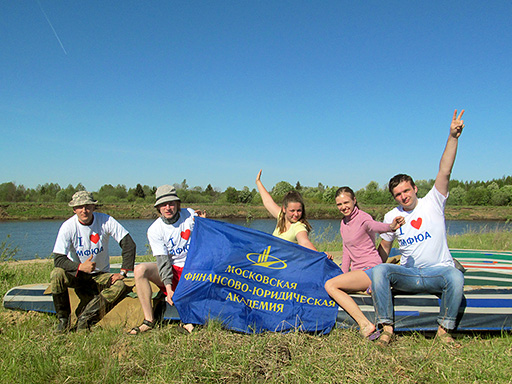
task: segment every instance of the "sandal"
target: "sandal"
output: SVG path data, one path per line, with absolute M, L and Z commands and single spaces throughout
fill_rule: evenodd
M 155 321 L 152 322 L 148 320 L 144 319 L 144 320 L 141 326 L 135 327 L 131 329 L 128 333 L 130 335 L 138 335 L 139 333 L 143 333 L 149 331 L 153 329 L 155 325 Z M 139 328 L 143 325 L 144 325 L 149 328 L 143 331 Z
M 386 331 L 382 331 L 380 334 L 380 337 L 377 339 L 376 344 L 377 345 L 381 347 L 387 347 L 390 343 L 392 339 L 394 334 L 390 332 Z M 388 338 L 384 339 L 383 340 L 383 336 L 385 336 Z
M 178 327 L 178 332 L 179 332 L 183 334 L 191 334 L 194 328 L 193 324 L 188 324 L 180 323 Z
M 376 329 L 374 331 L 367 336 L 366 337 L 367 340 L 370 341 L 374 341 L 380 338 L 381 334 L 380 330 Z

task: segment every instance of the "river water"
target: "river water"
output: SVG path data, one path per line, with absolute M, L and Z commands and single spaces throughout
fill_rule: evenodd
M 12 248 L 19 248 L 14 259 L 25 260 L 37 258 L 46 258 L 51 256 L 56 237 L 63 220 L 46 220 L 44 221 L 10 221 L 0 222 L 0 243 L 4 242 Z M 471 232 L 508 231 L 512 230 L 512 223 L 493 221 L 447 221 L 447 230 L 450 235 L 460 234 Z M 142 255 L 148 253 L 148 244 L 145 232 L 154 220 L 118 220 L 129 231 L 137 246 L 137 254 Z M 324 220 L 309 220 L 314 229 L 309 238 L 319 240 L 324 239 L 329 241 L 339 239 L 339 228 L 340 220 L 328 219 Z M 276 223 L 274 219 L 261 219 L 249 221 L 242 219 L 224 219 L 223 221 L 247 227 L 267 233 L 272 233 Z M 111 255 L 121 255 L 121 249 L 113 239 L 109 243 L 109 250 Z

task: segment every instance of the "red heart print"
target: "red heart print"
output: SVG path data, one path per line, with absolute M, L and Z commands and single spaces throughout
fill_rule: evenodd
M 184 231 L 180 232 L 182 233 L 180 234 L 183 239 L 188 240 L 190 236 L 191 232 L 191 231 L 192 230 L 188 229 L 187 230 L 183 232 Z
M 93 243 L 97 244 L 100 238 L 99 234 L 92 234 L 90 235 L 90 239 Z
M 417 220 L 413 220 L 412 219 L 411 224 L 415 229 L 419 229 L 421 227 L 422 223 L 422 218 L 418 218 Z

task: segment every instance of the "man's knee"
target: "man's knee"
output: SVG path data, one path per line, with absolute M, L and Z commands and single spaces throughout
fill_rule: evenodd
M 446 278 L 449 285 L 456 289 L 458 288 L 462 289 L 464 284 L 464 277 L 463 273 L 459 270 L 455 268 L 450 267 L 445 275 L 445 279 Z
M 143 266 L 143 264 L 139 264 L 134 267 L 134 278 L 136 279 L 141 277 L 142 276 L 143 276 L 145 269 Z
M 134 278 L 137 279 L 143 278 L 145 276 L 148 269 L 148 267 L 146 263 L 143 263 L 136 265 L 134 269 Z
M 126 291 L 127 287 L 123 280 L 117 280 L 116 282 L 109 287 L 103 290 L 102 290 L 100 294 L 104 297 L 107 302 L 112 303 L 113 303 L 119 299 Z
M 59 267 L 55 267 L 52 271 L 50 276 L 50 280 L 51 282 L 56 281 L 65 280 L 66 278 L 66 273 L 64 269 Z
M 376 265 L 376 266 L 372 268 L 372 283 L 375 282 L 379 282 L 383 280 L 384 279 L 388 280 L 388 273 L 390 268 L 389 267 L 393 265 L 384 263 L 382 264 Z
M 53 295 L 54 294 L 58 294 L 62 293 L 66 291 L 69 283 L 69 279 L 66 275 L 66 271 L 59 267 L 57 267 L 52 270 L 50 277 L 50 282 Z
M 135 280 L 141 280 L 139 279 L 150 280 L 154 280 L 153 276 L 158 274 L 158 269 L 155 263 L 142 263 L 137 265 L 136 265 L 134 269 L 134 276 Z

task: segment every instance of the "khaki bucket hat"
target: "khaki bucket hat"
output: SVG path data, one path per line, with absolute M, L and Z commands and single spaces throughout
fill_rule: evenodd
M 91 192 L 85 191 L 78 191 L 72 196 L 72 200 L 67 204 L 71 207 L 75 207 L 78 206 L 87 205 L 91 204 L 96 205 L 99 203 L 93 199 L 93 195 Z
M 156 207 L 161 204 L 164 203 L 174 201 L 181 201 L 177 194 L 176 190 L 173 186 L 169 185 L 163 185 L 159 187 L 158 187 L 156 191 L 156 201 L 154 205 L 154 207 Z

